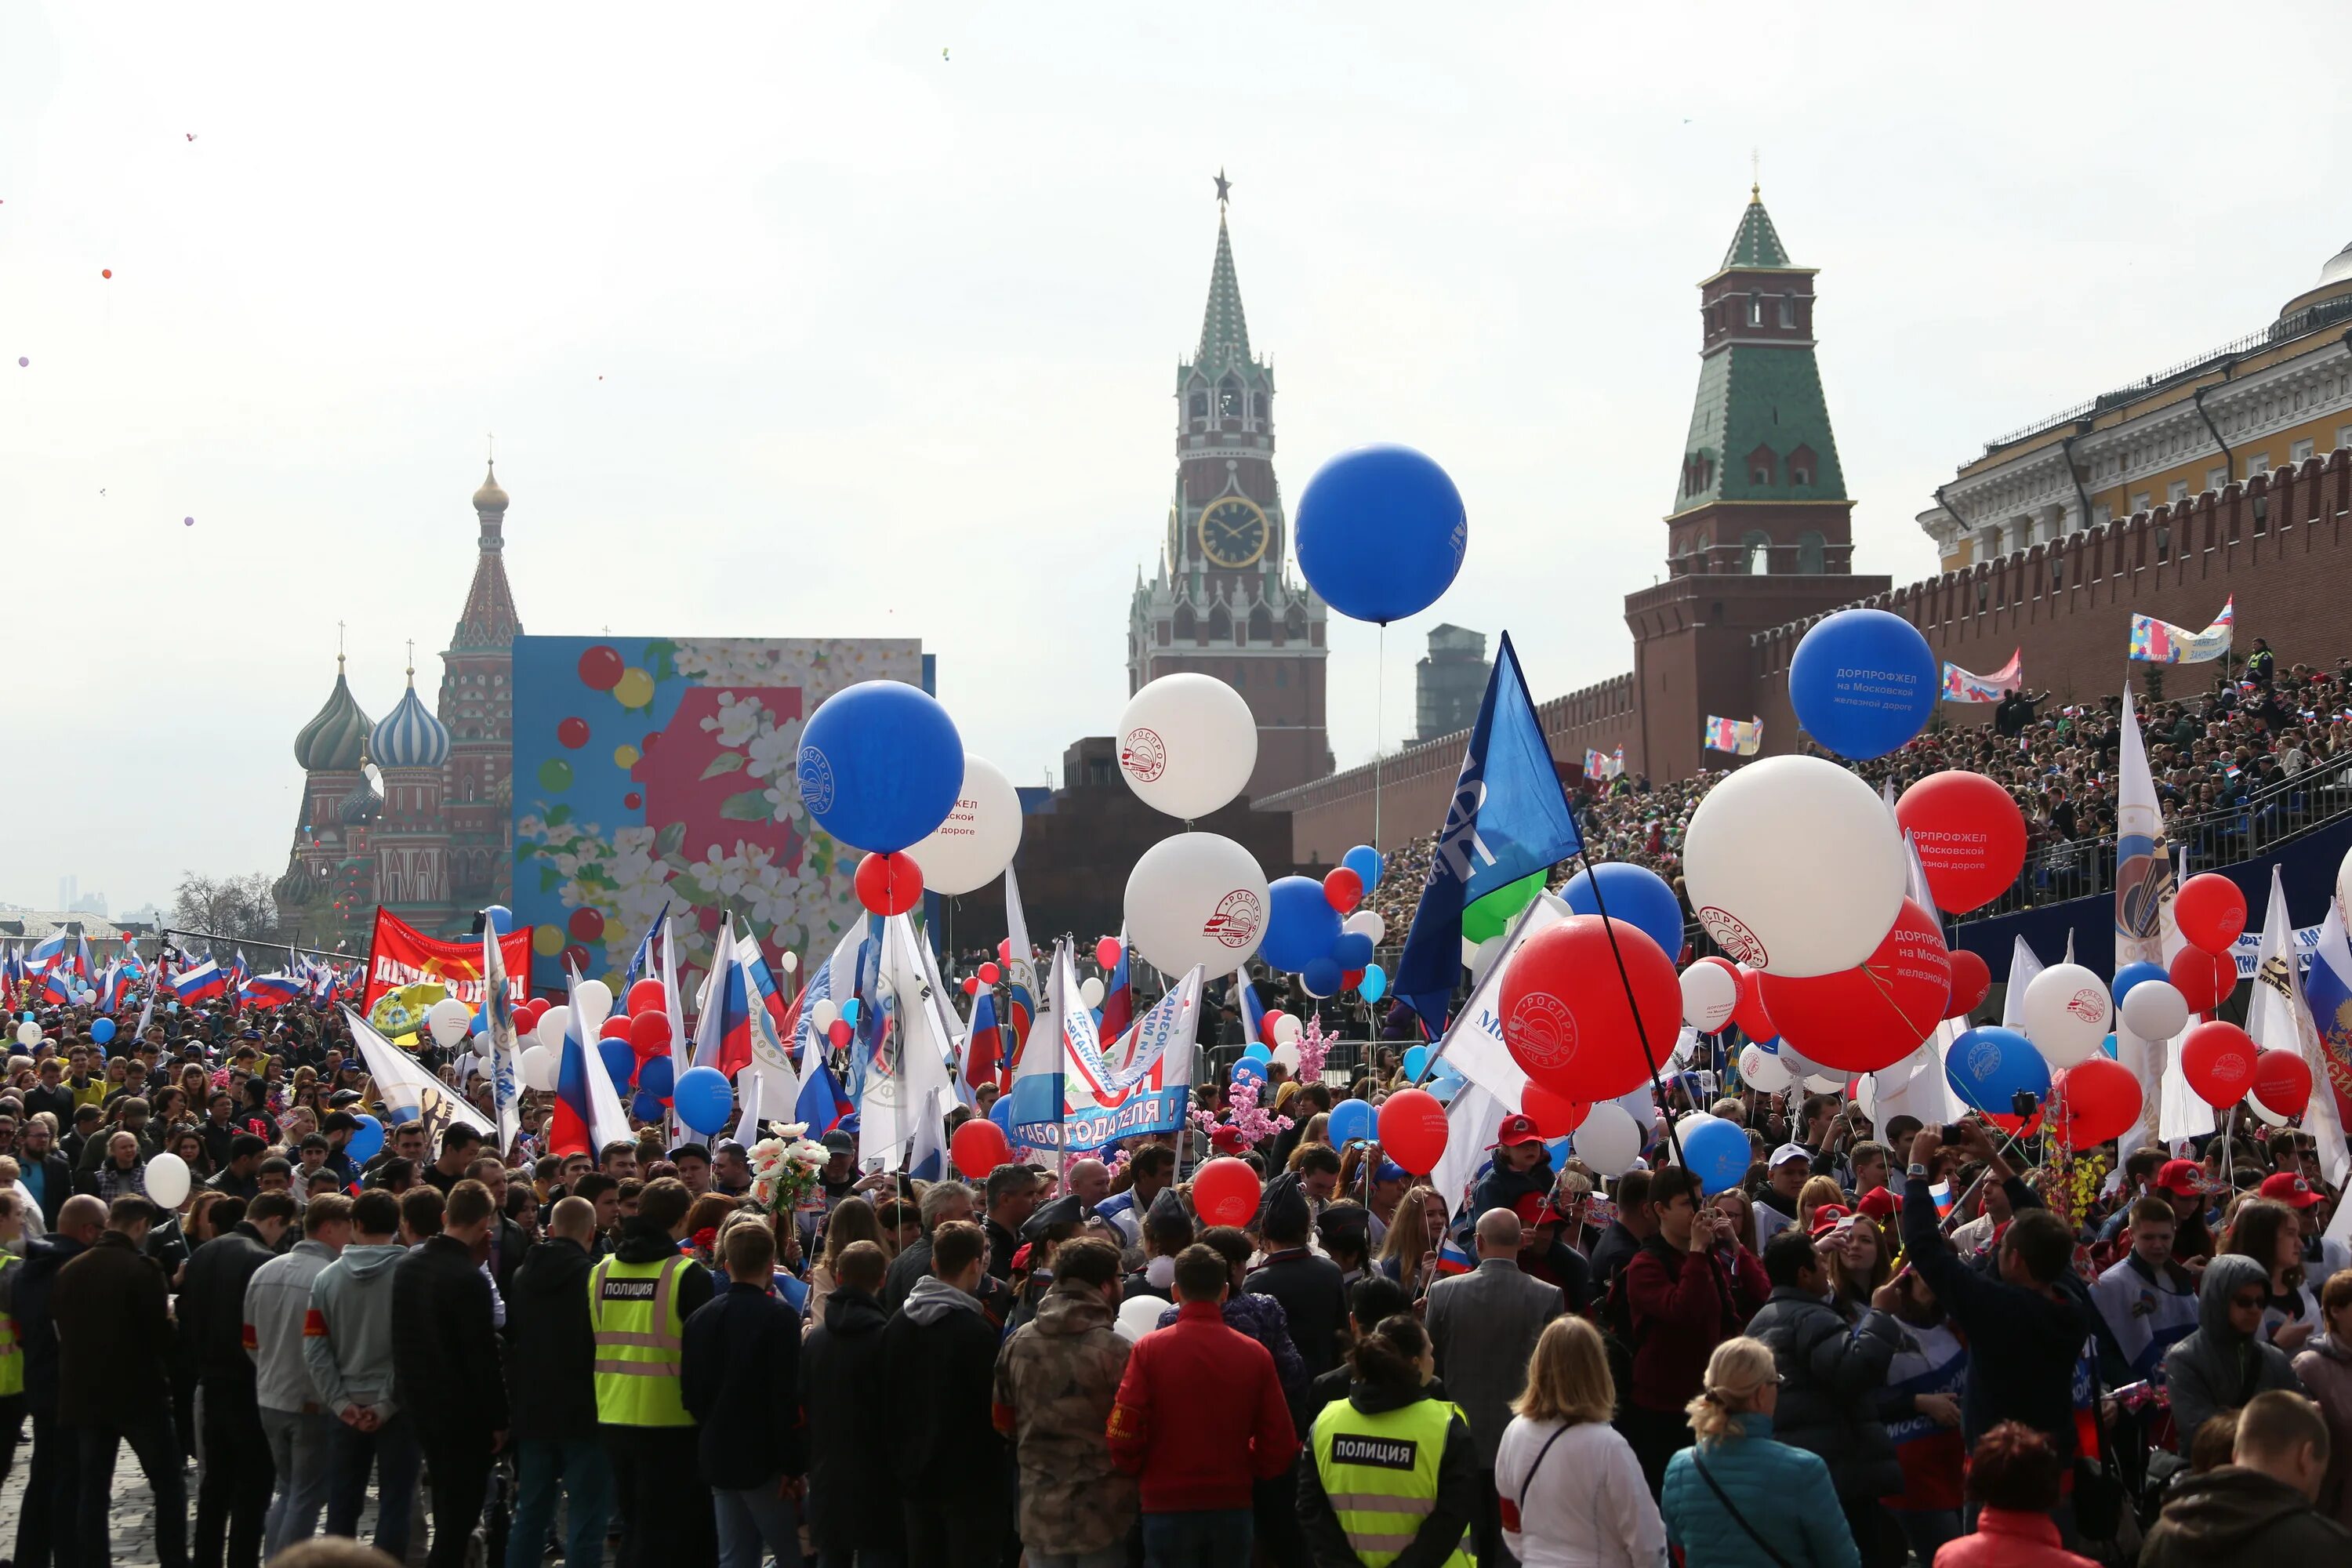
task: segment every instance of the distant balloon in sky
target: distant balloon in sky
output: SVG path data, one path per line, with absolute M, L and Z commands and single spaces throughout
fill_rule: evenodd
M 184 518 L 184 526 L 193 527 L 194 520 L 192 516 Z
M 110 279 L 112 275 L 110 268 L 106 268 L 101 271 L 102 279 Z
M 20 356 L 18 363 L 20 368 L 29 366 L 29 358 L 26 356 Z

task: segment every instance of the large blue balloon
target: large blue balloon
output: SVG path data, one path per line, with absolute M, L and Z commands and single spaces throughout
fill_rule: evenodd
M 1811 627 L 1799 644 L 1788 671 L 1788 689 L 1799 723 L 1820 743 L 1845 758 L 1873 759 L 1900 748 L 1922 731 L 1940 698 L 1940 663 L 1922 635 L 1904 618 L 1879 609 L 1854 608 L 1833 613 Z
M 637 1084 L 640 1092 L 662 1100 L 670 1098 L 675 1089 L 676 1069 L 674 1058 L 667 1054 L 651 1056 L 644 1060 L 637 1069 Z
M 732 1090 L 729 1080 L 714 1068 L 695 1067 L 677 1076 L 672 1105 L 683 1123 L 703 1134 L 715 1133 L 726 1125 L 733 1108 Z
M 102 1016 L 91 1021 L 90 1034 L 93 1040 L 102 1046 L 114 1038 L 117 1032 L 117 1026 L 111 1018 Z
M 1331 944 L 1328 955 L 1343 971 L 1365 969 L 1371 962 L 1374 951 L 1371 938 L 1366 933 L 1343 931 Z
M 1242 1058 L 1264 1063 L 1271 1061 L 1272 1048 L 1262 1040 L 1250 1042 L 1244 1048 Z
M 1435 602 L 1457 576 L 1466 550 L 1466 516 L 1461 495 L 1444 469 L 1423 454 L 1401 445 L 1373 445 L 1344 452 L 1328 461 L 1309 480 L 1293 514 L 1300 569 L 1312 587 L 1334 609 L 1352 618 L 1384 624 L 1419 612 Z
M 1267 1080 L 1267 1063 L 1244 1056 L 1234 1062 L 1230 1077 L 1234 1083 L 1247 1081 L 1263 1086 Z
M 803 804 L 819 825 L 842 844 L 873 852 L 895 852 L 919 841 L 939 826 L 957 801 L 964 773 L 965 755 L 956 726 L 941 704 L 916 687 L 894 680 L 870 680 L 849 686 L 824 700 L 803 730 L 795 775 Z
M 502 904 L 494 904 L 486 908 L 483 912 L 492 931 L 500 935 L 510 933 L 513 923 L 513 913 L 509 908 Z
M 1429 1047 L 1424 1045 L 1413 1045 L 1404 1049 L 1401 1061 L 1402 1069 L 1408 1081 L 1418 1081 L 1423 1078 L 1429 1059 Z
M 1012 1095 L 1005 1094 L 1000 1096 L 992 1105 L 988 1118 L 1002 1129 L 1010 1140 L 1013 1126 Z
M 2111 994 L 2114 1004 L 2119 1007 L 2127 993 L 2136 986 L 2146 982 L 2169 982 L 2169 973 L 2164 966 L 2151 962 L 2136 962 L 2118 968 L 2111 984 Z
M 1376 1117 L 1372 1106 L 1367 1101 L 1350 1099 L 1335 1105 L 1329 1113 L 1327 1127 L 1328 1141 L 1333 1148 L 1344 1148 L 1352 1141 L 1370 1141 L 1375 1137 Z
M 1685 1166 L 1700 1179 L 1703 1192 L 1709 1196 L 1739 1185 L 1746 1176 L 1752 1162 L 1751 1144 L 1744 1130 L 1735 1122 L 1719 1119 L 1699 1127 L 1681 1142 Z
M 1336 994 L 1344 985 L 1344 974 L 1338 963 L 1328 956 L 1315 958 L 1299 971 L 1301 984 L 1310 996 L 1319 999 Z
M 1968 1030 L 1952 1042 L 1947 1058 L 1948 1080 L 1965 1109 L 2011 1115 L 2013 1097 L 2020 1090 L 2031 1091 L 2038 1098 L 2046 1097 L 2052 1085 L 2048 1063 L 2022 1033 L 1992 1026 Z
M 1653 938 L 1670 961 L 1679 957 L 1685 942 L 1685 921 L 1681 906 L 1670 885 L 1649 869 L 1631 863 L 1605 862 L 1578 873 L 1562 890 L 1561 897 L 1572 911 L 1585 915 L 1600 914 L 1604 901 L 1609 918 L 1628 922 Z
M 352 1132 L 344 1152 L 354 1164 L 362 1163 L 374 1156 L 383 1147 L 385 1130 L 381 1121 L 373 1115 L 361 1113 L 356 1116 L 359 1125 Z
M 658 1099 L 647 1093 L 641 1091 L 634 1096 L 631 1104 L 631 1113 L 638 1121 L 648 1123 L 659 1121 L 663 1115 L 663 1108 Z
M 1342 864 L 1358 875 L 1365 892 L 1369 894 L 1379 881 L 1385 864 L 1379 852 L 1370 845 L 1358 845 L 1349 849 L 1342 858 Z
M 626 1038 L 605 1037 L 598 1041 L 597 1048 L 609 1075 L 616 1089 L 626 1090 L 635 1075 L 636 1060 L 633 1047 Z
M 1304 876 L 1288 876 L 1274 881 L 1269 888 L 1268 914 L 1259 949 L 1260 958 L 1279 971 L 1300 972 L 1315 960 L 1328 956 L 1341 933 L 1341 919 L 1329 902 L 1319 881 Z

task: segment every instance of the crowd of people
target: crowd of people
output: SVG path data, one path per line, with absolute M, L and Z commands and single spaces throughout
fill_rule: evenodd
M 2325 1235 L 2336 1205 L 2308 1137 L 2231 1131 L 2186 1158 L 2153 1148 L 2058 1161 L 1981 1124 L 1876 1126 L 1832 1096 L 1728 1098 L 1706 1108 L 1748 1128 L 1756 1161 L 1744 1184 L 1710 1194 L 1674 1159 L 1662 1106 L 1644 1160 L 1622 1173 L 1555 1163 L 1532 1120 L 1507 1116 L 1467 1202 L 1437 1192 L 1370 1145 L 1329 1146 L 1329 1108 L 1402 1083 L 1388 1049 L 1351 1083 L 1276 1083 L 1280 1131 L 1261 1141 L 1169 1139 L 929 1183 L 864 1166 L 854 1132 L 825 1132 L 828 1163 L 806 1195 L 762 1201 L 740 1143 L 665 1142 L 658 1124 L 599 1150 L 544 1148 L 540 1125 L 505 1152 L 459 1122 L 426 1127 L 383 1101 L 325 1011 L 241 1012 L 223 1003 L 100 1046 L 87 1008 L 43 1014 L 0 1090 L 0 1481 L 29 1427 L 14 1568 L 95 1568 L 108 1562 L 121 1449 L 142 1473 L 162 1568 L 239 1568 L 363 1533 L 393 1561 L 727 1565 L 1354 1566 L 1386 1564 L 2068 1564 L 2144 1533 L 2143 1563 L 2229 1564 L 2352 1542 L 2352 1255 Z M 1211 1225 L 1192 1206 L 1190 1176 L 1213 1153 L 1256 1164 L 1265 1197 L 1244 1225 Z M 198 1177 L 182 1202 L 155 1202 L 144 1177 L 168 1150 Z M 472 1065 L 424 1039 L 425 1065 L 463 1089 Z M 362 1113 L 394 1119 L 381 1151 L 352 1157 Z

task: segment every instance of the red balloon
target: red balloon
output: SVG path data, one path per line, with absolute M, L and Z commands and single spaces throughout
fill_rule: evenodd
M 982 981 L 977 976 L 971 976 L 965 979 L 962 983 L 962 988 L 966 995 L 976 995 L 981 988 Z
M 1009 937 L 1000 941 L 997 950 L 998 959 L 1001 963 L 1010 964 L 1012 961 Z
M 1761 994 L 1760 973 L 1733 965 L 1738 984 L 1738 995 L 1734 1007 L 1733 1021 L 1750 1040 L 1760 1042 L 1776 1038 L 1778 1032 L 1771 1020 Z
M 1012 1151 L 1010 1142 L 1003 1129 L 989 1120 L 974 1117 L 958 1126 L 950 1139 L 950 1157 L 960 1172 L 968 1178 L 982 1181 L 998 1166 L 1011 1163 Z
M 2135 1075 L 2117 1061 L 2096 1055 L 2054 1075 L 2052 1088 L 2053 1129 L 2062 1144 L 2077 1152 L 2120 1136 L 2137 1121 L 2142 1106 L 2142 1090 Z
M 1196 1213 L 1206 1226 L 1244 1226 L 1255 1217 L 1262 1194 L 1262 1184 L 1255 1171 L 1242 1159 L 1229 1156 L 1213 1159 L 1201 1166 L 1193 1177 L 1192 1194 Z
M 1378 1109 L 1378 1133 L 1385 1153 L 1411 1173 L 1424 1175 L 1433 1171 L 1445 1149 L 1449 1131 L 1444 1106 L 1425 1089 L 1407 1089 L 1393 1092 Z
M 1342 990 L 1354 989 L 1359 985 L 1365 973 L 1363 969 L 1352 969 L 1343 972 L 1341 986 Z
M 858 863 L 855 879 L 856 889 L 862 904 L 871 912 L 887 916 L 903 913 L 914 908 L 922 900 L 923 885 L 920 869 L 910 857 L 902 852 L 887 853 L 867 853 Z
M 1351 912 L 1360 902 L 1363 892 L 1361 878 L 1355 870 L 1343 866 L 1328 872 L 1321 882 L 1327 900 L 1334 909 L 1343 915 Z
M 855 1029 L 848 1020 L 836 1017 L 828 1027 L 827 1037 L 835 1047 L 846 1048 L 854 1038 Z
M 1963 1018 L 1982 1003 L 1989 993 L 1991 982 L 1988 964 L 1981 956 L 1967 949 L 1950 951 L 1951 987 L 1945 1011 L 1946 1018 Z
M 625 998 L 625 1011 L 633 1016 L 650 1011 L 660 1012 L 666 1007 L 667 1000 L 662 983 L 656 978 L 639 979 L 630 986 Z
M 2300 1116 L 2306 1107 L 2314 1082 L 2311 1068 L 2302 1057 L 2289 1050 L 2273 1048 L 2260 1050 L 2255 1058 L 2253 1092 L 2264 1107 L 2279 1115 L 2293 1119 Z
M 608 645 L 596 645 L 584 651 L 578 660 L 578 672 L 583 683 L 593 690 L 610 691 L 616 686 L 625 670 L 625 664 L 618 651 Z
M 546 999 L 539 997 L 530 997 L 515 1007 L 515 1016 L 519 1030 L 527 1032 L 535 1027 L 540 1017 L 551 1005 Z
M 983 963 L 977 971 L 977 978 L 981 985 L 992 986 L 998 984 L 1002 978 L 1002 971 L 996 963 Z
M 633 1049 L 640 1060 L 667 1052 L 673 1042 L 671 1022 L 665 1013 L 657 1009 L 634 1014 L 629 1020 L 628 1035 Z
M 559 722 L 557 735 L 560 743 L 567 749 L 579 749 L 586 745 L 591 736 L 590 727 L 585 721 L 577 717 L 567 717 Z
M 616 1014 L 607 1016 L 600 1026 L 599 1039 L 611 1038 L 629 1039 L 631 1036 L 631 1020 L 626 1016 Z
M 1765 973 L 1759 975 L 1760 996 L 1782 1038 L 1811 1061 L 1842 1073 L 1873 1072 L 1894 1065 L 1911 1054 L 1942 1019 L 1952 987 L 1950 960 L 1938 928 L 1919 903 L 1906 898 L 1892 928 L 1867 961 L 1853 969 L 1820 976 L 1790 978 Z
M 2194 1093 L 2216 1109 L 2235 1105 L 2254 1085 L 2257 1047 L 2244 1030 L 2235 1025 L 2215 1019 L 2193 1026 L 2182 1039 L 2181 1069 Z
M 1650 1059 L 1664 1064 L 1679 1036 L 1683 995 L 1672 961 L 1645 932 L 1625 921 L 1582 915 L 1569 917 L 1523 942 L 1506 973 L 1499 1006 L 1506 1045 L 1529 1078 L 1568 1099 L 1591 1102 L 1618 1097 L 1651 1081 Z M 1633 1001 L 1619 976 L 1616 954 L 1622 954 Z
M 1932 774 L 1912 784 L 1898 799 L 1895 810 L 1898 825 L 1913 837 L 1931 895 L 1941 910 L 1956 913 L 1972 910 L 1992 901 L 2014 884 L 2022 868 L 2027 846 L 2027 826 L 2015 799 L 2000 784 L 1979 773 L 1950 769 Z
M 2213 1010 L 2232 993 L 2239 978 L 2234 957 L 2212 953 L 2190 945 L 2176 954 L 2168 967 L 2169 977 L 2191 1013 L 2207 1013 Z
M 1121 942 L 1118 937 L 1106 936 L 1098 940 L 1095 950 L 1095 953 L 1098 965 L 1107 972 L 1116 969 L 1122 953 Z
M 1569 1135 L 1582 1124 L 1591 1109 L 1590 1103 L 1569 1100 L 1531 1081 L 1523 1092 L 1521 1110 L 1536 1122 L 1538 1131 L 1547 1140 Z
M 599 940 L 604 932 L 605 921 L 602 911 L 592 906 L 576 909 L 569 918 L 567 928 L 570 935 L 582 943 Z
M 2181 884 L 2174 899 L 2174 914 L 2180 933 L 2192 946 L 2212 954 L 2226 954 L 2245 928 L 2249 911 L 2244 894 L 2231 879 L 2210 871 L 2192 877 Z

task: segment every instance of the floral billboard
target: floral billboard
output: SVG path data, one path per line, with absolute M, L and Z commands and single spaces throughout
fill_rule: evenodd
M 932 662 L 915 639 L 704 639 L 604 637 L 520 637 L 514 644 L 513 810 L 516 921 L 534 926 L 530 982 L 537 992 L 561 988 L 565 955 L 584 973 L 616 985 L 666 905 L 676 918 L 680 970 L 704 971 L 723 912 L 749 924 L 768 952 L 825 951 L 861 912 L 853 886 L 855 861 L 810 820 L 796 792 L 793 765 L 803 723 L 831 692 L 863 680 L 890 678 L 932 689 Z

